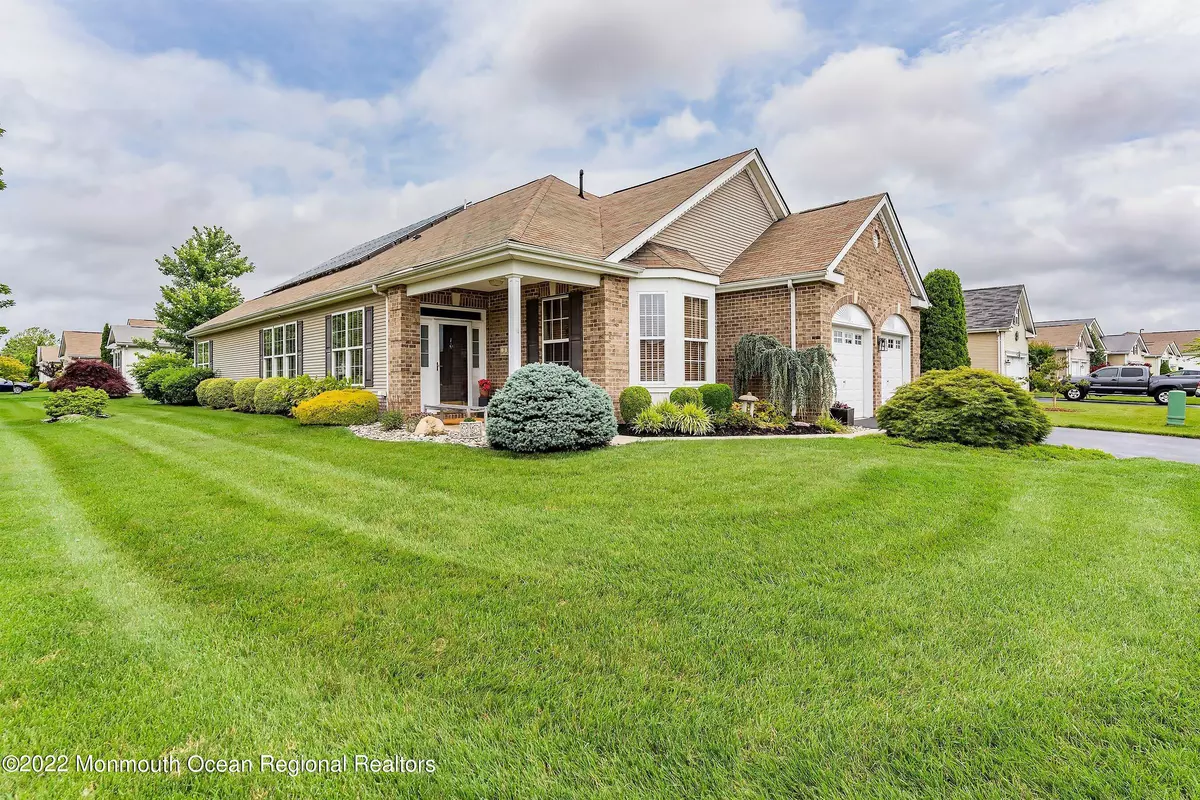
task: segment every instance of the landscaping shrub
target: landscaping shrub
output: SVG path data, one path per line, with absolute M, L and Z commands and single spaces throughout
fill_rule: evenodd
M 581 450 L 605 445 L 617 434 L 617 427 L 612 401 L 604 390 L 570 368 L 548 363 L 535 363 L 524 366 L 512 374 L 490 402 L 486 430 L 490 444 L 496 448 L 528 453 L 567 450 Z
M 234 408 L 239 411 L 251 413 L 255 411 L 254 401 L 257 386 L 262 382 L 261 378 L 252 377 L 239 380 L 235 383 L 234 390 Z
M 79 360 L 69 364 L 58 377 L 49 382 L 48 387 L 51 392 L 67 391 L 84 387 L 102 390 L 109 398 L 124 398 L 130 393 L 131 387 L 122 374 L 113 367 L 101 361 L 91 360 Z
M 407 416 L 404 411 L 396 410 L 387 411 L 380 415 L 380 423 L 381 429 L 386 431 L 401 430 L 405 428 L 407 423 Z
M 216 378 L 210 378 L 202 381 L 196 386 L 195 393 L 197 403 L 202 406 L 208 406 L 207 397 L 207 391 L 210 384 Z
M 961 367 L 950 371 L 939 370 L 928 373 L 898 390 L 891 400 L 880 408 L 877 414 L 878 424 L 892 436 L 900 436 L 914 441 L 951 442 L 972 446 L 1011 447 L 1042 442 L 1052 429 L 1049 418 L 1030 394 L 1012 380 L 983 370 Z
M 143 356 L 130 367 L 130 373 L 134 379 L 143 390 L 144 395 L 147 380 L 153 373 L 166 369 L 192 366 L 192 360 L 180 354 L 171 352 L 161 352 Z M 159 400 L 160 398 L 146 396 L 150 399 Z
M 287 379 L 279 377 L 271 377 L 263 380 L 256 386 L 254 394 L 254 409 L 257 414 L 287 414 L 291 409 L 291 405 L 287 398 L 283 395 L 282 391 L 285 387 Z
M 214 378 L 202 382 L 202 385 L 208 385 L 205 392 L 206 398 L 202 404 L 214 409 L 228 409 L 234 407 L 234 390 L 237 383 L 231 378 Z M 197 387 L 197 395 L 199 400 L 199 387 Z
M 845 427 L 827 412 L 821 415 L 813 422 L 814 426 L 822 430 L 827 433 L 841 433 L 845 431 Z
M 302 374 L 291 378 L 285 378 L 276 393 L 276 399 L 286 402 L 289 409 L 293 409 L 300 403 L 328 391 L 350 389 L 352 384 L 347 380 L 328 376 L 318 380 L 306 374 Z
M 734 399 L 732 387 L 722 383 L 714 383 L 701 386 L 699 391 L 703 405 L 714 412 L 726 412 L 732 407 Z
M 652 405 L 652 398 L 648 390 L 641 386 L 629 386 L 620 393 L 619 404 L 621 419 L 627 423 L 632 423 L 640 414 L 644 410 Z
M 674 429 L 682 435 L 697 436 L 706 435 L 712 433 L 714 427 L 708 411 L 698 403 L 689 402 L 682 405 L 674 422 Z
M 662 431 L 674 431 L 680 412 L 680 406 L 669 400 L 664 400 L 657 403 L 652 407 L 663 419 Z
M 186 367 L 179 367 L 159 371 L 151 376 L 152 379 L 157 379 L 161 396 L 160 402 L 173 405 L 193 405 L 197 403 L 196 389 L 201 382 L 214 376 L 212 371 L 206 368 Z
M 671 392 L 669 398 L 675 404 L 681 406 L 691 403 L 698 405 L 702 404 L 702 398 L 699 390 L 693 387 L 679 387 Z
M 645 408 L 636 416 L 631 424 L 632 429 L 639 434 L 655 434 L 664 430 L 665 420 L 661 412 L 654 408 Z
M 44 410 L 50 418 L 55 419 L 74 414 L 96 417 L 102 415 L 110 396 L 103 391 L 88 387 L 81 387 L 77 389 L 62 390 L 49 395 L 44 404 Z
M 379 399 L 373 392 L 360 389 L 344 389 L 325 392 L 302 402 L 294 408 L 294 415 L 301 425 L 334 425 L 343 426 L 369 424 L 379 419 Z
M 176 369 L 181 367 L 175 367 L 173 368 L 163 369 L 157 370 L 148 375 L 144 380 L 140 381 L 140 387 L 145 398 L 158 402 L 162 402 L 163 398 L 162 391 L 162 381 L 165 374 L 171 370 Z

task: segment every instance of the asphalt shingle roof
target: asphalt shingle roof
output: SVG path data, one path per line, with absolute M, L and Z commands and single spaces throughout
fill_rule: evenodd
M 755 279 L 795 275 L 827 268 L 883 198 L 882 193 L 795 213 L 775 222 L 754 242 L 734 260 L 721 275 L 722 284 Z
M 980 331 L 1005 329 L 1012 325 L 1019 311 L 1018 305 L 1023 285 L 1014 285 L 964 290 L 964 296 L 968 331 Z
M 1106 353 L 1126 354 L 1132 352 L 1139 337 L 1138 333 L 1126 333 L 1115 335 L 1106 335 L 1103 342 Z

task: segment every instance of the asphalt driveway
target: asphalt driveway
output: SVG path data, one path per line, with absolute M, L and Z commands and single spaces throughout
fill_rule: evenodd
M 1055 427 L 1046 441 L 1050 444 L 1102 450 L 1120 458 L 1148 457 L 1200 465 L 1200 440 L 1169 436 L 1072 428 Z

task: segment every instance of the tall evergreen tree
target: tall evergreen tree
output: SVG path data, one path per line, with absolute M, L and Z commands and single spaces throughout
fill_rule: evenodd
M 108 345 L 111 329 L 110 325 L 106 322 L 103 326 L 102 330 L 101 347 L 101 360 L 112 367 L 113 361 L 113 355 Z
M 231 284 L 233 279 L 254 270 L 254 264 L 241 254 L 241 248 L 223 228 L 206 226 L 202 229 L 193 228 L 193 234 L 180 246 L 173 248 L 173 253 L 156 259 L 160 272 L 171 279 L 171 283 L 161 287 L 163 300 L 155 305 L 156 317 L 161 326 L 155 333 L 155 344 L 164 343 L 172 349 L 189 357 L 193 356 L 193 343 L 185 336 L 188 330 L 233 308 L 242 302 L 241 291 Z
M 967 332 L 965 306 L 961 282 L 957 273 L 939 268 L 926 275 L 924 282 L 931 307 L 921 314 L 921 370 L 950 369 L 971 365 L 967 345 Z

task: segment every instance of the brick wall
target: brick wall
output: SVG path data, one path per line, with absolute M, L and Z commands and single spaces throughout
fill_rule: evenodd
M 881 403 L 880 354 L 874 340 L 886 319 L 895 313 L 905 319 L 912 332 L 910 341 L 913 378 L 919 374 L 920 352 L 920 318 L 918 310 L 911 308 L 910 293 L 901 266 L 892 249 L 882 224 L 875 219 L 839 264 L 839 270 L 845 277 L 845 285 L 810 283 L 796 286 L 796 346 L 801 349 L 818 343 L 832 347 L 832 316 L 843 305 L 856 304 L 867 313 L 873 323 L 873 336 L 870 345 L 874 354 L 874 407 Z M 790 340 L 788 288 L 781 286 L 717 294 L 717 380 L 731 384 L 733 375 L 732 349 L 738 339 L 747 332 L 773 335 L 786 346 Z M 873 233 L 879 230 L 880 246 L 876 252 Z
M 388 385 L 387 408 L 391 410 L 401 410 L 412 413 L 420 411 L 420 299 L 407 296 L 405 286 L 396 286 L 387 291 L 388 358 Z

